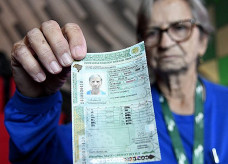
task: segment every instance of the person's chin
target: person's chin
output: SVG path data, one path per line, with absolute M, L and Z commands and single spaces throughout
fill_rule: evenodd
M 187 70 L 187 67 L 183 65 L 168 64 L 166 65 L 160 65 L 156 68 L 155 69 L 156 72 L 168 74 L 173 74 L 177 73 L 184 72 Z
M 94 87 L 93 90 L 99 90 L 99 87 Z

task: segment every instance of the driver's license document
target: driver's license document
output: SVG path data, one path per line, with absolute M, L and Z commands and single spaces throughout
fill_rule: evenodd
M 142 42 L 125 49 L 111 52 L 95 53 L 87 53 L 86 58 L 80 61 L 75 61 L 71 67 L 72 124 L 73 154 L 73 163 L 86 164 L 107 164 L 138 163 L 161 160 L 160 150 L 159 145 L 153 105 L 145 51 L 144 43 Z

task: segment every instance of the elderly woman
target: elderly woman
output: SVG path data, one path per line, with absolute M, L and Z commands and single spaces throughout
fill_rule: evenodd
M 197 69 L 199 58 L 203 56 L 206 50 L 209 35 L 213 29 L 210 24 L 207 12 L 201 1 L 197 0 L 146 0 L 142 5 L 138 19 L 138 38 L 145 41 L 148 63 L 154 73 L 156 80 L 152 88 L 152 92 L 154 96 L 155 109 L 159 140 L 161 149 L 161 155 L 164 162 L 167 158 L 167 163 L 175 163 L 176 160 L 179 163 L 213 163 L 214 160 L 220 159 L 220 163 L 228 160 L 222 153 L 227 152 L 228 140 L 223 137 L 228 135 L 226 128 L 227 120 L 223 114 L 228 112 L 228 107 L 227 103 L 228 97 L 228 89 L 212 84 L 198 76 Z M 220 130 L 224 133 L 218 136 Z
M 197 71 L 198 60 L 206 51 L 209 34 L 212 31 L 205 8 L 200 0 L 144 0 L 139 15 L 138 34 L 138 38 L 145 41 L 149 68 L 153 71 L 156 78 L 155 82 L 152 86 L 152 91 L 159 142 L 161 153 L 161 161 L 153 162 L 161 164 L 173 164 L 177 163 L 182 164 L 190 163 L 199 164 L 204 163 L 208 164 L 217 162 L 228 163 L 228 159 L 226 155 L 228 151 L 228 120 L 226 116 L 228 113 L 228 89 L 224 87 L 213 84 L 198 76 Z M 58 126 L 58 118 L 61 105 L 61 97 L 58 91 L 64 82 L 69 72 L 68 68 L 74 59 L 79 60 L 86 56 L 86 43 L 81 30 L 76 24 L 67 24 L 61 30 L 58 24 L 53 21 L 43 22 L 41 28 L 36 28 L 30 31 L 24 39 L 15 44 L 12 53 L 12 66 L 15 80 L 18 90 L 6 108 L 6 119 L 5 123 L 11 137 L 10 143 L 10 161 L 17 163 L 72 163 L 72 150 L 71 125 L 62 126 Z
M 105 92 L 101 90 L 100 89 L 100 88 L 102 84 L 102 79 L 100 75 L 96 74 L 92 75 L 89 77 L 89 83 L 91 87 L 91 90 L 87 91 L 87 95 L 105 95 Z

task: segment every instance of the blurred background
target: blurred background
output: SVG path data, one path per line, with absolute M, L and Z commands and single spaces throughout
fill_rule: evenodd
M 10 53 L 13 44 L 21 39 L 30 30 L 35 27 L 40 27 L 42 21 L 43 22 L 52 19 L 57 21 L 62 26 L 65 24 L 70 22 L 79 24 L 83 30 L 86 40 L 87 40 L 88 52 L 100 52 L 116 50 L 128 47 L 136 43 L 136 21 L 137 11 L 140 4 L 140 0 L 0 0 L 0 86 L 0 163 L 8 163 L 8 134 L 7 134 L 3 124 L 4 117 L 3 112 L 3 108 L 5 104 L 12 95 L 15 90 L 15 86 L 11 76 L 9 65 Z M 208 50 L 199 69 L 200 72 L 203 76 L 212 81 L 218 83 L 228 86 L 228 0 L 206 0 L 206 4 L 208 8 L 211 18 L 211 20 L 216 30 L 210 41 Z M 71 107 L 70 94 L 70 84 L 69 81 L 63 86 L 62 93 L 64 98 L 63 111 L 61 116 L 60 123 L 66 123 L 70 121 L 70 111 Z

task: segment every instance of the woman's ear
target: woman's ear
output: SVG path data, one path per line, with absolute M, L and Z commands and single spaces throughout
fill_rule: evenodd
M 198 47 L 199 51 L 198 53 L 200 57 L 202 57 L 206 52 L 208 44 L 208 39 L 209 41 L 208 35 L 204 34 L 203 33 L 202 36 L 200 36 L 199 40 L 200 38 L 199 43 L 199 49 Z

